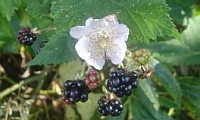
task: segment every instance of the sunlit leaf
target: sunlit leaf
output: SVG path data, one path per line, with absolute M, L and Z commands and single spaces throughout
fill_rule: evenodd
M 72 80 L 76 77 L 77 71 L 81 70 L 80 69 L 80 66 L 82 66 L 82 61 L 79 59 L 75 59 L 77 60 L 74 60 L 70 62 L 67 64 L 61 64 L 58 70 L 58 73 L 60 77 L 59 78 L 61 84 L 63 84 L 64 81 L 68 80 Z
M 65 114 L 64 114 L 66 119 L 72 120 L 76 120 L 76 114 L 72 106 L 66 105 L 65 108 L 65 112 L 66 110 Z
M 156 39 L 158 35 L 159 36 L 165 36 L 165 35 L 174 37 L 181 41 L 182 40 L 178 32 L 175 28 L 170 18 L 167 13 L 170 10 L 164 2 L 164 0 L 147 0 L 143 1 L 133 0 L 120 1 L 116 0 L 93 0 L 83 1 L 79 0 L 75 1 L 68 0 L 62 1 L 64 0 L 54 0 L 52 3 L 51 12 L 53 19 L 54 17 L 54 22 L 58 27 L 59 28 L 67 27 L 71 27 L 75 25 L 84 25 L 84 23 L 89 17 L 100 18 L 111 14 L 115 14 L 119 17 L 119 21 L 125 24 L 129 27 L 130 31 L 130 40 L 132 41 L 136 41 L 147 42 L 151 39 Z
M 200 42 L 199 43 L 200 38 L 199 33 L 200 29 L 198 25 L 199 23 L 200 25 L 200 16 L 198 16 L 191 19 L 189 19 L 189 23 L 187 29 L 185 29 L 181 35 L 183 39 L 184 43 L 185 44 L 183 44 L 175 39 L 172 39 L 168 41 L 151 42 L 150 44 L 138 44 L 137 47 L 140 48 L 140 47 L 143 48 L 148 49 L 153 53 L 152 55 L 159 60 L 163 62 L 172 64 L 173 65 L 191 65 L 200 64 L 200 48 L 199 50 Z
M 198 26 L 200 23 L 200 16 L 199 16 L 189 19 L 189 25 L 188 25 L 186 30 L 181 34 L 185 44 L 192 50 L 198 54 L 200 55 L 200 50 L 199 48 L 200 44 L 199 39 L 200 41 L 199 31 L 200 33 L 200 27 Z
M 103 94 L 99 93 L 100 94 L 95 93 L 91 93 L 90 92 L 88 101 L 84 103 L 80 102 L 77 104 L 77 109 L 81 116 L 82 116 L 82 120 L 90 120 L 93 115 L 94 113 L 95 115 L 95 112 L 98 106 L 98 102 L 97 102 Z M 98 117 L 100 118 L 101 117 L 100 113 Z M 95 120 L 97 120 L 96 118 Z

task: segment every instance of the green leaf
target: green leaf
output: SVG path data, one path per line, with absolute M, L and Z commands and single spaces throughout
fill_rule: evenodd
M 184 95 L 189 96 L 196 97 L 194 98 L 200 99 L 200 80 L 199 78 L 191 77 L 183 77 L 179 79 L 179 81 L 182 91 L 184 94 Z
M 132 98 L 128 98 L 131 99 L 131 103 L 129 103 L 131 107 L 130 112 L 131 110 L 131 115 L 128 115 L 133 117 L 133 120 L 146 120 L 146 119 L 142 114 L 140 111 L 143 111 L 140 109 L 144 108 L 143 107 L 139 101 L 139 100 L 134 99 Z M 142 110 L 146 112 L 148 113 L 146 114 L 150 114 L 145 110 L 147 109 L 144 109 Z M 151 118 L 152 120 L 152 117 L 147 118 L 150 119 Z
M 8 51 L 16 54 L 19 53 L 19 46 L 20 46 L 15 35 L 16 35 L 15 31 L 18 26 L 19 21 L 17 20 L 19 19 L 15 19 L 16 17 L 17 16 L 12 16 L 14 17 L 10 20 L 12 21 L 7 21 L 7 19 L 5 17 L 1 16 L 0 17 L 0 25 L 2 30 L 0 32 L 0 50 L 4 51 Z
M 196 25 L 200 24 L 200 16 L 198 16 L 191 19 L 189 19 L 189 23 L 186 30 L 184 31 L 183 32 L 181 35 L 183 39 L 184 44 L 183 44 L 175 39 L 173 39 L 166 41 L 152 42 L 149 44 L 137 44 L 136 46 L 139 48 L 143 48 L 148 49 L 152 52 L 152 56 L 153 56 L 157 59 L 163 62 L 172 64 L 173 65 L 189 65 L 200 64 L 200 51 L 199 47 L 200 45 L 199 38 L 200 40 L 199 32 L 200 28 Z
M 145 107 L 141 105 L 137 105 L 133 104 L 133 109 L 137 109 L 136 110 L 132 110 L 133 113 L 132 113 L 134 117 L 134 120 L 144 120 L 148 119 L 149 120 L 156 120 L 152 117 L 154 116 L 150 116 L 152 115 L 145 109 L 141 109 Z M 139 114 L 136 114 L 135 111 L 138 110 Z
M 192 17 L 192 11 L 193 11 L 192 7 L 196 4 L 198 0 L 166 0 L 166 2 L 169 6 L 172 9 L 169 12 L 170 15 L 173 19 L 174 20 L 180 24 L 185 25 L 189 24 L 188 23 L 188 18 Z
M 159 96 L 159 100 L 160 106 L 164 106 L 170 108 L 176 108 L 176 105 L 173 100 L 166 97 Z
M 77 60 L 74 60 L 70 62 L 67 64 L 62 64 L 59 66 L 58 73 L 60 77 L 59 78 L 59 83 L 62 84 L 67 80 L 72 80 L 76 77 L 77 71 L 81 70 L 80 69 L 80 66 L 82 66 L 82 61 L 79 59 L 75 59 Z M 69 72 L 66 72 L 67 71 Z
M 200 103 L 199 99 L 198 99 L 195 97 L 191 96 L 187 96 L 188 99 L 190 103 L 193 103 L 191 104 L 195 107 L 194 108 L 192 112 L 197 116 L 198 116 L 199 119 L 200 117 L 200 105 L 199 107 Z
M 70 27 L 76 25 L 80 26 L 85 24 L 84 23 L 89 17 L 100 18 L 104 17 L 110 14 L 117 14 L 118 18 L 119 18 L 120 22 L 125 24 L 129 27 L 130 31 L 130 40 L 133 41 L 149 42 L 150 39 L 156 39 L 158 35 L 159 36 L 165 36 L 165 35 L 174 37 L 181 41 L 182 41 L 182 39 L 172 23 L 170 18 L 167 13 L 169 9 L 164 2 L 164 0 L 142 0 L 144 1 L 132 0 L 121 1 L 115 0 L 90 0 L 84 1 L 78 0 L 74 1 L 68 0 L 62 1 L 64 0 L 53 0 L 51 9 L 51 13 L 54 20 L 55 26 L 56 24 L 58 28 L 61 28 Z
M 11 16 L 14 14 L 14 10 L 18 10 L 19 5 L 20 7 L 21 1 L 22 0 L 0 0 L 0 12 L 9 22 L 11 20 Z
M 35 1 L 31 0 L 25 0 L 27 3 L 28 4 L 26 10 L 29 14 L 37 18 L 48 17 L 50 17 L 50 10 L 49 10 L 51 6 L 51 0 L 44 0 L 41 2 L 38 0 L 33 0 Z
M 200 53 L 197 51 L 192 50 L 187 44 L 183 44 L 175 39 L 171 39 L 173 40 L 165 41 L 156 42 L 152 42 L 149 44 L 137 44 L 135 45 L 139 48 L 143 48 L 147 49 L 151 52 L 151 56 L 152 56 L 160 61 L 164 63 L 169 63 L 173 65 L 189 65 L 198 64 L 200 63 L 199 58 L 200 60 Z M 181 62 L 180 60 L 181 58 Z M 194 59 L 191 59 L 192 58 Z
M 152 103 L 150 101 L 144 93 L 139 87 L 136 93 L 139 99 L 137 100 L 133 100 L 132 107 L 132 113 L 135 118 L 136 116 L 136 120 L 138 119 L 141 120 L 174 120 L 169 116 L 168 116 L 166 112 L 162 111 L 159 109 L 160 110 L 155 110 Z M 134 113 L 136 112 L 137 114 Z
M 200 55 L 200 50 L 199 48 L 200 44 L 199 39 L 200 41 L 200 37 L 199 33 L 200 29 L 198 25 L 200 24 L 200 16 L 196 16 L 198 17 L 195 17 L 191 19 L 189 19 L 189 25 L 188 25 L 186 30 L 184 32 L 183 30 L 182 37 L 183 39 L 185 44 L 192 50 L 195 52 L 196 52 L 196 54 Z
M 8 45 L 14 41 L 16 41 L 16 39 L 11 39 L 14 37 L 11 29 L 10 26 L 9 22 L 4 17 L 0 16 L 0 21 L 1 19 L 0 25 L 2 30 L 0 32 L 0 48 L 2 48 Z
M 194 110 L 193 108 L 192 112 L 196 111 L 195 112 L 198 117 L 200 117 L 200 100 L 199 102 L 200 96 L 200 78 L 198 78 L 191 76 L 185 76 L 187 77 L 183 77 L 179 78 L 179 82 L 184 96 L 188 98 L 186 99 L 190 101 L 189 102 L 194 106 Z
M 75 105 L 77 105 L 77 109 L 81 116 L 81 119 L 84 120 L 91 120 L 91 118 L 95 112 L 95 110 L 96 110 L 98 106 L 98 102 L 97 102 L 101 96 L 102 96 L 104 95 L 100 93 L 96 94 L 98 93 L 91 93 L 90 92 L 88 101 L 84 103 L 80 102 Z M 100 115 L 99 113 L 99 117 L 100 119 Z
M 159 103 L 158 98 L 158 94 L 157 94 L 155 89 L 153 85 L 153 82 L 148 79 L 142 81 L 140 81 L 139 85 L 145 94 L 149 99 L 153 105 L 154 109 L 157 110 L 158 110 L 160 106 Z
M 69 36 L 69 31 L 68 29 L 64 29 L 60 31 L 59 31 L 54 35 L 51 37 L 49 42 L 45 44 L 44 48 L 41 49 L 41 51 L 33 60 L 26 64 L 27 66 L 36 65 L 52 64 L 56 65 L 57 64 L 63 63 L 67 63 L 77 58 L 77 54 L 75 48 L 75 44 L 77 41 Z
M 64 117 L 68 120 L 76 120 L 76 114 L 74 109 L 73 106 L 65 105 L 65 111 L 66 111 L 64 115 L 66 115 Z
M 164 66 L 160 63 L 154 59 L 152 58 L 153 63 L 152 61 L 151 66 L 152 66 L 154 70 L 152 80 L 159 82 L 171 96 L 174 100 L 174 102 L 177 106 L 179 109 L 181 106 L 181 89 L 178 82 L 177 81 L 172 75 L 170 71 Z

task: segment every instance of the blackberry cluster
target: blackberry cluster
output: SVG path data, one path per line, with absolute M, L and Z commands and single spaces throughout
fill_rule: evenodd
M 98 110 L 103 116 L 106 116 L 110 114 L 111 116 L 116 117 L 114 116 L 118 116 L 120 115 L 122 110 L 123 110 L 123 106 L 121 102 L 117 99 L 114 99 L 108 100 L 104 97 L 103 97 L 99 99 L 98 102 L 99 105 Z
M 24 28 L 20 30 L 17 36 L 18 42 L 23 45 L 27 45 L 31 46 L 33 43 L 37 38 L 37 36 L 32 32 L 30 28 Z
M 100 81 L 98 72 L 94 70 L 90 70 L 88 74 L 87 75 L 86 80 L 85 78 L 86 85 L 90 88 L 88 89 L 92 90 L 99 86 L 100 85 Z
M 117 69 L 109 74 L 109 77 L 107 83 L 107 90 L 114 93 L 115 95 L 119 97 L 123 97 L 124 95 L 129 96 L 132 94 L 132 90 L 133 88 L 137 88 L 138 84 L 137 80 L 138 76 L 137 73 L 133 72 L 128 74 L 126 74 L 124 70 L 120 68 Z
M 71 104 L 72 103 L 76 103 L 80 101 L 82 102 L 86 102 L 88 99 L 88 93 L 91 92 L 90 90 L 83 80 L 68 80 L 64 82 L 64 87 L 62 91 L 64 96 L 66 99 L 63 100 L 66 102 L 66 100 L 69 100 Z

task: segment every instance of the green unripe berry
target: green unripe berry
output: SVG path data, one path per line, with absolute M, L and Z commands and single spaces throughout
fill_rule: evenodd
M 135 64 L 135 65 L 140 66 L 148 64 L 150 61 L 150 53 L 144 49 L 142 49 L 135 51 L 132 55 L 132 59 L 134 60 Z

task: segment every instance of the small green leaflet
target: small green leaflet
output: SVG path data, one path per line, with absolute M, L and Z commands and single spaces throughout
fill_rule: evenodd
M 169 9 L 163 0 L 127 0 L 123 1 L 115 0 L 89 0 L 85 1 L 79 0 L 74 1 L 68 0 L 53 0 L 51 8 L 51 13 L 54 20 L 54 23 L 59 29 L 64 28 L 69 28 L 73 26 L 83 26 L 85 21 L 90 17 L 97 18 L 102 18 L 108 15 L 113 14 L 117 14 L 119 19 L 120 23 L 126 24 L 130 30 L 130 36 L 129 38 L 132 42 L 137 41 L 144 42 L 148 42 L 152 39 L 156 39 L 159 36 L 172 36 L 176 38 L 180 41 L 182 41 L 182 39 L 172 22 L 171 19 L 167 13 Z
M 41 51 L 33 60 L 26 64 L 27 66 L 36 65 L 52 64 L 56 65 L 57 64 L 63 63 L 67 63 L 77 58 L 77 54 L 74 46 L 77 41 L 75 39 L 71 38 L 69 34 L 69 30 L 68 29 L 64 29 L 60 31 L 59 31 L 54 35 L 51 37 L 49 42 L 45 44 L 44 48 L 41 49 Z
M 29 14 L 37 18 L 48 17 L 50 17 L 50 12 L 49 10 L 51 6 L 51 0 L 42 0 L 42 2 L 41 2 L 37 0 L 32 1 L 34 0 L 24 0 L 27 2 L 27 6 L 26 11 L 30 13 Z
M 21 3 L 21 0 L 0 0 L 0 14 L 4 14 L 2 15 L 9 21 L 10 21 L 13 14 L 14 14 L 14 10 L 17 10 Z

